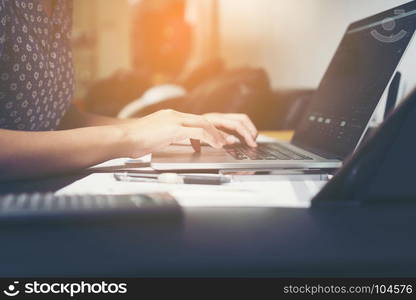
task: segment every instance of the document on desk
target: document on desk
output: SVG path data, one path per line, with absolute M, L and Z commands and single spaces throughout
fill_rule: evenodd
M 151 155 L 148 155 L 143 157 L 132 160 L 127 158 L 123 158 L 115 159 L 90 167 L 88 170 L 92 172 L 109 172 L 126 171 L 124 172 L 133 171 L 139 169 L 142 171 L 149 171 L 150 167 Z
M 105 195 L 164 192 L 168 192 L 175 197 L 180 204 L 184 207 L 282 207 L 305 208 L 310 207 L 311 200 L 327 182 L 319 180 L 290 180 L 283 176 L 255 176 L 251 182 L 248 176 L 243 177 L 239 176 L 231 183 L 218 186 L 196 185 L 183 185 L 152 183 L 122 182 L 115 180 L 113 174 L 105 174 L 93 174 L 66 187 L 56 193 L 61 194 L 107 194 Z

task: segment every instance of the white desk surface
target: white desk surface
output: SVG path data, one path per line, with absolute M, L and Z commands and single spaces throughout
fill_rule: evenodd
M 233 182 L 219 186 L 195 185 L 187 185 L 152 183 L 123 182 L 117 181 L 112 173 L 97 173 L 84 178 L 58 191 L 58 194 L 130 194 L 164 192 L 169 192 L 179 201 L 182 206 L 189 207 L 288 207 L 305 208 L 310 206 L 310 201 L 319 191 L 325 184 L 326 180 L 319 180 L 316 175 L 309 176 L 301 175 L 300 179 L 296 179 L 297 175 L 259 175 L 233 176 Z

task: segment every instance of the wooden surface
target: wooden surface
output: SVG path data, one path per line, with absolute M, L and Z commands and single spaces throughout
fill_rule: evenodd
M 294 134 L 294 131 L 263 131 L 259 133 L 262 135 L 264 135 L 268 137 L 277 139 L 285 141 L 291 141 L 292 138 Z

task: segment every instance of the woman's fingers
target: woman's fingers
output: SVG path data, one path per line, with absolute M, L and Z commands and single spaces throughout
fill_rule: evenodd
M 221 148 L 228 144 L 234 144 L 238 141 L 235 136 L 239 136 L 246 144 L 252 147 L 257 147 L 256 140 L 255 142 L 258 133 L 256 127 L 249 118 L 249 117 L 243 114 L 209 114 L 205 116 L 201 116 L 173 111 L 169 111 L 168 116 L 172 117 L 180 128 L 180 136 L 175 138 L 175 140 L 191 140 L 191 145 L 197 153 L 201 151 L 201 140 L 216 148 Z
M 252 147 L 257 147 L 257 143 L 255 142 L 255 138 L 251 135 L 250 131 L 245 127 L 241 121 L 223 118 L 219 118 L 215 124 L 217 127 L 221 127 L 225 130 L 233 132 L 237 134 L 243 138 L 246 144 Z
M 205 117 L 188 114 L 181 114 L 182 120 L 181 125 L 185 127 L 202 128 L 210 135 L 213 137 L 216 142 L 217 143 L 222 144 L 223 146 L 227 143 L 225 139 L 221 133 L 212 123 L 208 121 Z
M 228 114 L 230 115 L 225 115 L 227 116 L 231 119 L 240 121 L 250 132 L 250 134 L 254 137 L 252 138 L 257 138 L 258 134 L 258 131 L 256 127 L 249 117 L 247 115 L 243 114 Z
M 209 132 L 202 128 L 188 127 L 181 127 L 177 140 L 179 141 L 188 139 L 202 141 L 207 143 L 211 146 L 218 149 L 222 148 L 225 144 L 225 143 L 220 142 L 212 135 Z
M 227 144 L 229 145 L 233 145 L 239 143 L 240 141 L 237 137 L 231 134 L 229 134 L 223 131 L 221 131 L 221 133 L 226 141 Z
M 205 115 L 216 127 L 235 134 L 244 140 L 246 144 L 252 147 L 256 147 L 257 145 L 255 141 L 257 139 L 258 133 L 257 129 L 253 123 L 247 115 L 243 114 L 223 114 L 214 113 Z M 229 143 L 231 143 L 232 138 L 229 138 Z

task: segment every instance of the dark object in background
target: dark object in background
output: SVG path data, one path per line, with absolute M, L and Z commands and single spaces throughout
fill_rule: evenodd
M 291 130 L 295 129 L 303 115 L 314 92 L 313 90 L 284 90 L 276 92 L 272 91 L 266 72 L 261 69 L 245 68 L 226 71 L 223 62 L 218 59 L 197 68 L 186 77 L 179 81 L 178 84 L 184 86 L 190 93 L 185 97 L 170 99 L 147 107 L 134 116 L 141 117 L 163 109 L 172 109 L 184 112 L 201 114 L 214 112 L 227 113 L 245 113 L 251 117 L 259 130 Z M 88 112 L 96 113 L 102 115 L 115 117 L 126 105 L 138 99 L 151 86 L 150 79 L 147 73 L 143 72 L 126 71 L 117 73 L 111 77 L 97 82 L 92 86 L 85 99 L 85 105 Z
M 215 63 L 203 66 L 200 70 L 193 72 L 194 78 L 191 76 L 186 82 L 189 87 L 195 86 L 185 98 L 171 99 L 148 107 L 139 112 L 135 117 L 141 117 L 163 109 L 168 108 L 184 112 L 199 114 L 216 112 L 223 113 L 244 113 L 250 116 L 259 130 L 292 130 L 296 128 L 303 115 L 314 92 L 313 90 L 291 90 L 275 92 L 272 91 L 267 74 L 264 70 L 248 68 L 220 72 L 220 63 Z M 207 77 L 212 74 L 215 74 L 211 77 Z M 195 84 L 199 81 L 199 85 Z
M 105 116 L 116 117 L 120 110 L 133 101 L 139 98 L 151 85 L 148 74 L 143 72 L 135 71 L 120 71 L 111 76 L 111 77 L 95 82 L 89 90 L 85 98 L 85 107 L 87 111 L 93 113 Z
M 264 130 L 295 130 L 299 124 L 307 110 L 309 104 L 315 93 L 315 90 L 311 89 L 295 89 L 291 90 L 278 90 L 273 93 L 273 100 L 269 110 L 265 116 L 267 123 L 263 129 Z
M 133 65 L 135 69 L 145 69 L 150 73 L 152 77 L 156 75 L 166 78 L 174 79 L 180 74 L 189 58 L 192 46 L 192 31 L 191 26 L 185 21 L 185 16 L 186 0 L 146 0 L 139 3 L 133 7 L 134 10 L 132 37 Z
M 116 117 L 121 110 L 127 105 L 141 97 L 145 91 L 151 87 L 151 74 L 140 69 L 142 71 L 119 71 L 107 78 L 99 80 L 92 85 L 87 93 L 83 102 L 85 109 L 89 112 L 111 117 Z M 197 86 L 210 79 L 223 73 L 225 69 L 223 61 L 218 59 L 197 68 L 187 76 L 180 80 L 177 84 L 184 86 L 187 90 L 191 90 Z M 177 103 L 178 99 L 171 99 L 153 107 L 153 106 L 140 113 L 140 116 L 146 115 L 157 110 L 169 108 L 172 109 L 182 109 L 181 103 Z
M 259 128 L 264 128 L 269 121 L 267 116 L 273 104 L 273 95 L 266 72 L 260 69 L 245 68 L 230 71 L 226 71 L 216 76 L 205 80 L 189 92 L 187 96 L 182 98 L 170 100 L 150 106 L 140 112 L 137 117 L 146 115 L 157 111 L 163 109 L 169 108 L 184 112 L 196 114 L 201 114 L 217 112 L 218 113 L 243 113 L 248 114 Z
M 225 69 L 225 65 L 222 60 L 215 60 L 210 63 L 195 70 L 183 84 L 190 92 L 183 104 L 175 107 L 176 109 L 198 114 L 214 112 L 233 113 L 245 113 L 249 115 L 260 130 L 292 130 L 297 127 L 305 112 L 312 97 L 313 97 L 315 90 L 280 90 L 276 92 L 272 91 L 267 73 L 262 69 L 248 68 L 244 68 L 227 71 Z
M 226 69 L 224 61 L 221 59 L 215 59 L 211 61 L 198 67 L 183 78 L 178 80 L 178 84 L 184 87 L 189 91 L 194 89 L 206 81 L 219 76 L 224 73 Z
M 261 69 L 244 68 L 228 71 L 205 82 L 192 90 L 186 98 L 183 105 L 183 110 L 196 114 L 202 114 L 215 112 L 228 113 L 245 113 L 249 115 L 255 123 L 260 127 L 264 126 L 265 117 L 272 104 L 272 96 L 273 96 L 268 77 L 265 71 Z
M 399 199 L 416 201 L 416 189 L 414 173 L 416 169 L 416 141 L 414 137 L 414 131 L 416 127 L 416 91 L 414 91 L 380 127 L 357 151 L 333 179 L 316 197 L 313 201 L 314 206 L 319 206 L 331 204 L 356 205 L 387 201 L 394 204 Z
M 92 85 L 85 98 L 86 111 L 102 115 L 115 117 L 126 105 L 139 98 L 147 89 L 156 84 L 171 82 L 175 82 L 187 63 L 190 55 L 192 44 L 192 29 L 185 19 L 186 0 L 145 0 L 133 6 L 132 49 L 133 68 L 135 71 L 118 73 L 108 78 L 99 81 Z M 211 69 L 201 70 L 207 74 L 195 74 L 187 84 L 191 86 L 199 83 L 198 78 L 213 74 Z

